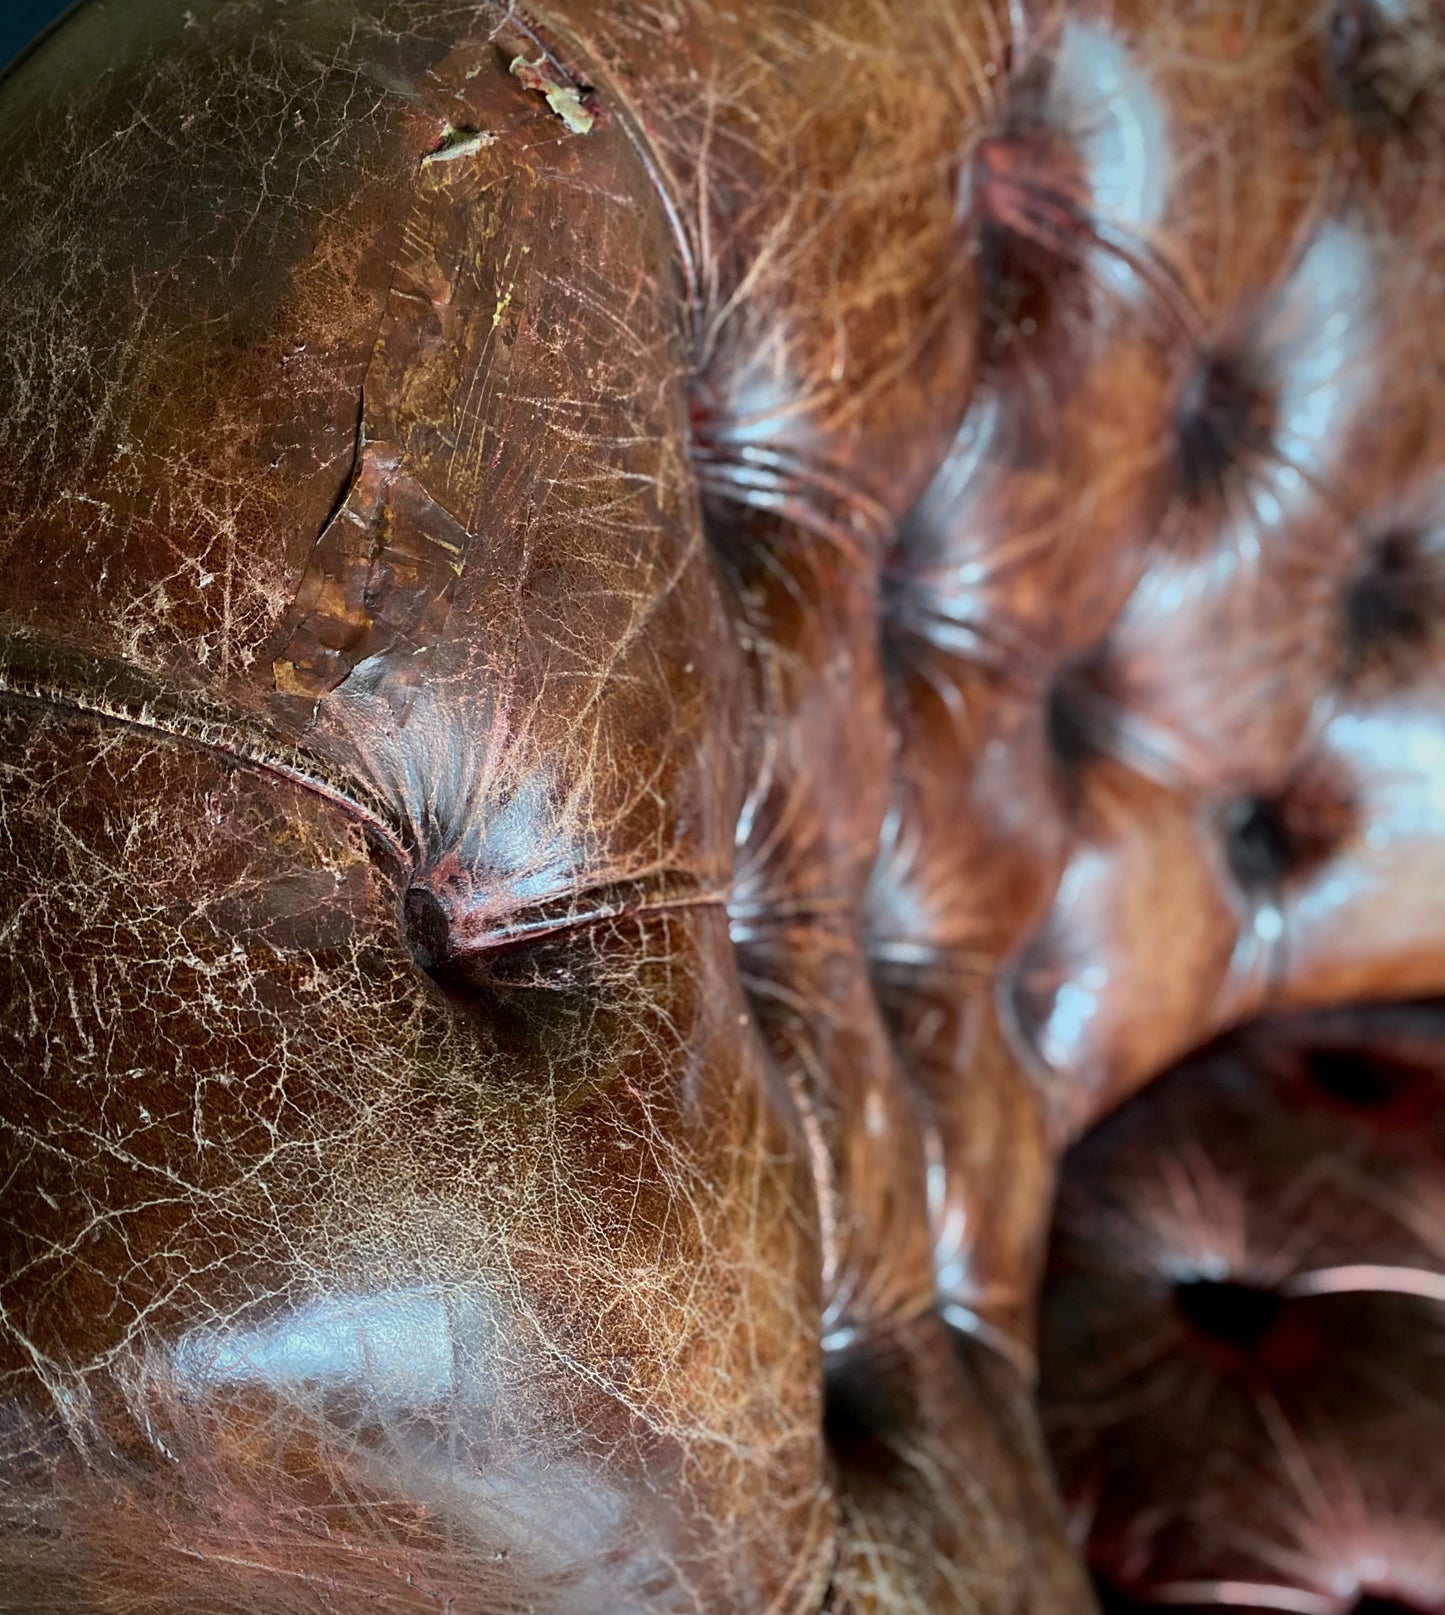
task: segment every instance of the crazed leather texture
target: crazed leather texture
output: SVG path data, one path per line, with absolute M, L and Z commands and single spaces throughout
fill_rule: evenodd
M 1198 1043 L 1253 1014 L 1439 991 L 1445 561 L 1445 124 L 1439 7 L 1354 0 L 1089 5 L 1023 0 L 558 0 L 542 9 L 442 0 L 89 0 L 0 86 L 6 256 L 0 267 L 0 687 L 4 687 L 5 1279 L 0 1295 L 0 1595 L 17 1611 L 1087 1611 L 1092 1595 L 1056 1501 L 1031 1407 L 1034 1311 L 1057 1154 L 1068 1141 Z M 1360 1359 L 1390 1368 L 1389 1330 Z
M 1287 1016 L 1231 1036 L 1159 1080 L 1075 1149 L 1064 1168 L 1044 1302 L 1041 1397 L 1075 1521 L 1107 1586 L 1147 1606 L 1267 1609 L 1313 1614 L 1445 1608 L 1445 1108 L 1445 1004 Z

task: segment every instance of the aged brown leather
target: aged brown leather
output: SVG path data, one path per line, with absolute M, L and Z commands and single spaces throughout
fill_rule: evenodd
M 1065 4 L 1060 0 L 564 0 L 525 9 L 465 0 L 89 0 L 0 86 L 5 218 L 0 378 L 5 999 L 0 1597 L 13 1610 L 1088 1610 L 1092 1594 L 1055 1498 L 1031 1408 L 1035 1308 L 1056 1157 L 1066 1142 L 1205 1038 L 1255 1014 L 1441 989 L 1445 375 L 1445 24 L 1427 0 Z M 1387 1305 L 1341 1371 L 1416 1372 Z
M 1076 1522 L 1108 1587 L 1150 1605 L 1263 1608 L 1328 1615 L 1360 1609 L 1439 1610 L 1445 1601 L 1445 1141 L 1445 1003 L 1285 1017 L 1233 1035 L 1155 1083 L 1074 1150 L 1065 1167 L 1045 1298 L 1041 1395 Z

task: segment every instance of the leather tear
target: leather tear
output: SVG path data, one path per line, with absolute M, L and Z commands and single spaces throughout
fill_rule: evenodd
M 446 125 L 436 146 L 424 154 L 421 161 L 423 168 L 471 157 L 496 144 L 498 137 L 494 132 L 467 127 Z
M 550 108 L 573 134 L 586 134 L 604 120 L 594 89 L 578 82 L 543 50 L 534 59 L 521 52 L 510 56 L 508 71 L 527 89 L 542 95 Z M 507 42 L 499 38 L 498 44 L 510 55 Z
M 385 656 L 391 684 L 411 688 L 421 680 L 429 654 L 440 640 L 463 564 L 468 535 L 402 464 L 401 451 L 392 443 L 374 442 L 363 445 L 347 495 L 318 540 L 297 595 L 298 624 L 272 665 L 277 695 L 315 701 L 338 687 L 360 663 Z

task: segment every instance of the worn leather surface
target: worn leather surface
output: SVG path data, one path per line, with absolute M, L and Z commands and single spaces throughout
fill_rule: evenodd
M 8 253 L 0 272 L 0 610 L 3 614 L 6 1044 L 0 1590 L 16 1610 L 1086 1610 L 1091 1595 L 1063 1530 L 1028 1401 L 1040 1259 L 1058 1148 L 1195 1044 L 1254 1012 L 1439 990 L 1445 562 L 1441 19 L 1428 5 L 1076 5 L 913 0 L 495 6 L 434 0 L 90 0 L 0 87 Z
M 1440 1610 L 1445 1601 L 1445 1155 L 1445 1004 L 1288 1016 L 1239 1031 L 1154 1084 L 1082 1143 L 1065 1163 L 1045 1294 L 1041 1391 L 1046 1419 L 1077 1528 L 1110 1589 L 1148 1605 L 1265 1608 L 1320 1615 L 1363 1609 Z

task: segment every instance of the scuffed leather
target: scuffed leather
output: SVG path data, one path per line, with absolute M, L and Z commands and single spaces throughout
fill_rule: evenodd
M 7 1037 L 3 1441 L 0 1591 L 14 1609 L 1087 1610 L 1091 1593 L 1064 1533 L 1029 1407 L 1034 1305 L 1059 1147 L 1197 1042 L 1257 1010 L 1439 990 L 1443 291 L 1441 23 L 1427 6 L 1033 4 L 988 0 L 502 5 L 422 0 L 91 0 L 5 81 L 0 100 L 7 220 L 0 372 Z

